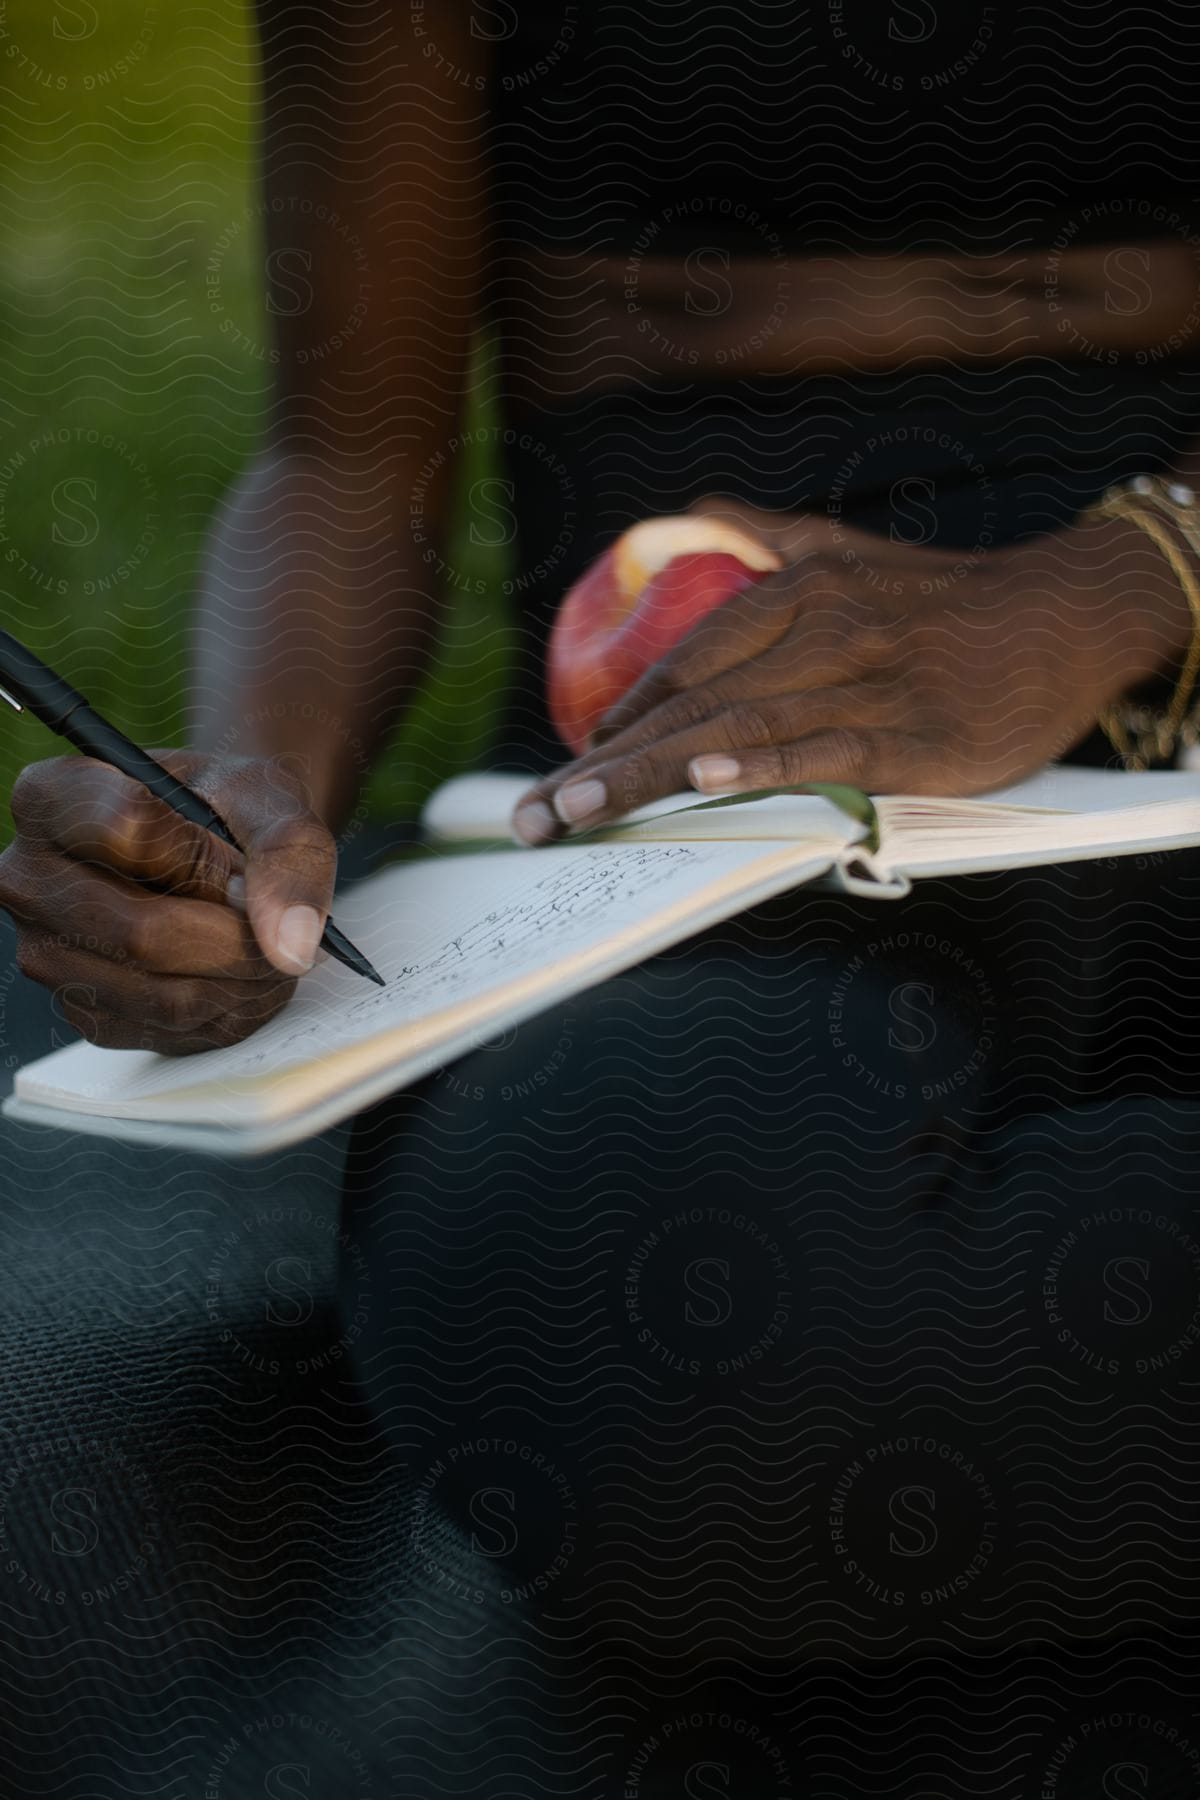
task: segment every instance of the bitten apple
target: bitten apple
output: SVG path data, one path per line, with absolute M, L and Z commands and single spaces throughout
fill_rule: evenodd
M 780 556 L 744 530 L 710 515 L 698 514 L 645 519 L 626 531 L 566 593 L 555 619 L 547 657 L 548 710 L 557 732 L 576 754 L 585 750 L 592 731 L 615 702 L 703 616 L 745 587 L 782 566 Z

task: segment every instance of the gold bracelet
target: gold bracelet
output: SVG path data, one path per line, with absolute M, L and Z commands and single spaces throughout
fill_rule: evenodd
M 1200 506 L 1197 495 L 1191 487 L 1180 483 L 1169 483 L 1159 477 L 1141 476 L 1129 483 L 1129 492 L 1147 500 L 1175 525 L 1200 563 Z M 1200 700 L 1196 700 L 1183 719 L 1179 730 L 1180 760 L 1186 760 L 1186 753 L 1195 751 L 1200 742 Z
M 1200 673 L 1200 579 L 1163 521 L 1169 522 L 1200 565 L 1200 523 L 1192 490 L 1179 484 L 1168 484 L 1144 475 L 1128 486 L 1109 489 L 1092 510 L 1094 518 L 1127 519 L 1151 538 L 1170 566 L 1188 602 L 1194 623 L 1191 641 L 1170 703 L 1165 712 L 1123 701 L 1099 714 L 1099 723 L 1127 770 L 1142 771 L 1153 761 L 1171 760 L 1182 738 L 1193 736 L 1189 709 Z

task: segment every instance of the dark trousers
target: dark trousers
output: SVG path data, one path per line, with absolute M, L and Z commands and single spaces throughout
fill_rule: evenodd
M 1195 1788 L 1196 1450 L 1196 856 L 1180 853 L 1141 870 L 1132 862 L 927 886 L 900 905 L 801 894 L 658 959 L 379 1108 L 345 1132 L 249 1166 L 5 1124 L 0 1216 L 4 1335 L 0 1548 L 1 1794 L 59 1791 L 76 1800 L 312 1793 L 459 1796 L 895 1795 L 1189 1793 Z M 26 986 L 6 992 L 3 1032 L 27 1054 L 48 1047 L 54 1024 Z
M 358 1362 L 412 1498 L 404 1567 L 417 1614 L 465 1616 L 475 1688 L 458 1694 L 465 1724 L 490 1718 L 486 1671 L 516 1657 L 537 1703 L 523 1779 L 553 1756 L 565 1789 L 597 1763 L 613 1784 L 595 1793 L 846 1793 L 886 1778 L 895 1793 L 932 1793 L 943 1766 L 987 1769 L 1019 1738 L 1009 1793 L 1030 1793 L 1061 1752 L 1061 1792 L 1092 1791 L 1110 1767 L 1147 1767 L 1160 1784 L 1188 1774 L 1187 1701 L 1156 1691 L 1172 1658 L 1190 1659 L 1197 1604 L 1196 1438 L 1200 1369 L 1200 1111 L 1196 1091 L 1196 856 L 925 884 L 900 904 L 802 892 L 711 932 L 487 1046 L 356 1124 L 344 1222 L 377 1296 Z M 1141 1696 L 1133 1723 L 1094 1725 L 1118 1670 L 1120 1691 Z

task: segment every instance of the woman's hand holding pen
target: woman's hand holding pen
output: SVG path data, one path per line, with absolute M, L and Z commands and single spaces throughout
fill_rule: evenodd
M 154 755 L 220 813 L 245 849 L 243 853 L 183 819 L 126 777 L 87 757 L 60 757 L 26 767 L 11 798 L 17 837 L 0 858 L 0 904 L 19 924 L 17 962 L 25 974 L 54 988 L 62 1016 L 91 1042 L 182 1055 L 242 1040 L 276 1014 L 290 998 L 298 976 L 311 966 L 332 899 L 337 847 L 295 776 L 273 761 L 167 750 Z
M 873 791 L 969 794 L 1016 781 L 1079 741 L 1105 705 L 1182 654 L 1192 629 L 1187 603 L 1167 563 L 1137 528 L 1121 522 L 1085 524 L 1008 548 L 973 554 L 906 544 L 806 517 L 778 517 L 725 507 L 741 523 L 751 525 L 789 560 L 709 613 L 608 713 L 588 753 L 530 790 L 515 809 L 514 830 L 527 843 L 549 842 L 571 828 L 591 828 L 691 785 L 704 796 L 813 782 L 845 782 Z

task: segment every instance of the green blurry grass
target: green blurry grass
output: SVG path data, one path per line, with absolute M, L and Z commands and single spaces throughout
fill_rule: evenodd
M 132 733 L 151 743 L 181 742 L 185 638 L 204 536 L 215 506 L 260 439 L 268 396 L 267 367 L 224 335 L 208 300 L 204 273 L 214 242 L 255 203 L 250 154 L 255 105 L 253 50 L 246 8 L 236 0 L 167 7 L 162 0 L 10 0 L 0 15 L 0 519 L 0 601 L 4 623 L 43 651 Z M 372 810 L 409 814 L 435 783 L 479 758 L 490 735 L 508 654 L 497 556 L 459 531 L 447 551 L 469 593 L 455 592 L 439 657 L 423 694 L 371 787 Z M 223 310 L 265 341 L 260 254 L 253 232 L 240 230 L 223 258 Z M 0 783 L 6 796 L 21 764 L 59 748 L 35 722 L 7 716 L 0 725 Z

